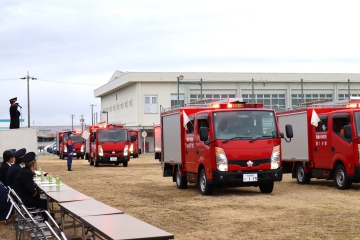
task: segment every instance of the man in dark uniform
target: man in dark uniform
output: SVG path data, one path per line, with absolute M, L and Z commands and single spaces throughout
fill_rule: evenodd
M 21 169 L 16 176 L 15 180 L 13 184 L 13 188 L 22 201 L 26 207 L 31 208 L 33 207 L 40 208 L 47 210 L 47 202 L 46 198 L 40 198 L 40 191 L 34 181 L 33 178 L 35 174 L 34 171 L 36 168 L 37 163 L 36 162 L 36 156 L 34 152 L 27 152 L 21 161 L 25 162 L 25 167 Z M 48 219 L 46 214 L 43 213 L 44 220 Z
M 10 114 L 10 129 L 18 129 L 20 125 L 20 119 L 19 121 L 20 113 L 18 110 L 18 104 L 16 103 L 17 99 L 17 97 L 16 97 L 9 100 L 11 105 L 9 110 Z
M 5 150 L 3 153 L 3 161 L 0 167 L 0 180 L 3 184 L 4 186 L 8 186 L 7 181 L 7 174 L 9 169 L 14 162 L 14 157 L 15 149 L 10 149 L 12 150 Z
M 67 152 L 68 156 L 67 154 L 67 161 L 68 171 L 73 171 L 71 167 L 72 165 L 72 160 L 73 154 L 74 144 L 71 137 L 72 132 L 70 131 L 68 131 L 68 137 L 66 142 Z
M 15 163 L 13 164 L 12 164 L 7 173 L 7 182 L 8 186 L 13 187 L 13 183 L 17 174 L 21 168 L 25 167 L 25 163 L 23 161 L 23 157 L 24 157 L 26 153 L 26 149 L 24 148 L 17 150 L 14 155 L 15 159 Z

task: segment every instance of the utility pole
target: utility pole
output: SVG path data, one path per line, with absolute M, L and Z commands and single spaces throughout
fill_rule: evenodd
M 37 80 L 37 78 L 31 77 L 29 75 L 29 71 L 27 71 L 27 76 L 20 79 L 27 79 L 27 94 L 28 110 L 28 128 L 30 128 L 30 103 L 29 88 L 29 79 L 36 80 Z
M 92 125 L 94 125 L 94 120 L 93 107 L 97 105 L 92 104 L 90 105 L 91 107 L 91 111 L 92 121 Z
M 69 116 L 72 118 L 72 132 L 73 130 L 73 120 L 75 116 L 73 113 L 72 115 Z
M 98 122 L 98 114 L 99 113 L 95 112 L 95 124 L 99 123 Z
M 83 115 L 79 115 L 82 117 L 80 118 L 82 133 L 83 131 L 83 124 L 84 122 Z

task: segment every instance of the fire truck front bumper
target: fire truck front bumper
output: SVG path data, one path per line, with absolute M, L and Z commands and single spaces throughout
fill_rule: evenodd
M 210 181 L 213 185 L 220 186 L 232 186 L 236 187 L 245 186 L 257 186 L 263 183 L 274 181 L 282 181 L 283 169 L 279 168 L 280 169 L 265 171 L 243 172 L 221 172 L 217 170 L 212 170 L 212 181 Z
M 113 164 L 117 163 L 121 163 L 128 162 L 130 158 L 129 156 L 110 156 L 112 157 L 108 156 L 98 156 L 97 159 L 98 162 L 101 163 L 108 163 L 110 164 L 115 163 Z

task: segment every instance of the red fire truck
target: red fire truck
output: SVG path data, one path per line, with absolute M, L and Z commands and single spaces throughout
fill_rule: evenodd
M 157 160 L 161 161 L 161 125 L 155 125 L 154 128 L 154 145 L 155 159 L 159 159 Z
M 202 195 L 211 195 L 214 187 L 223 187 L 258 186 L 262 193 L 272 193 L 274 181 L 282 181 L 281 154 L 281 138 L 285 137 L 280 131 L 274 109 L 265 109 L 262 104 L 252 104 L 243 102 L 239 99 L 229 99 L 225 101 L 214 102 L 206 106 L 193 104 L 180 108 L 161 111 L 162 150 L 161 159 L 163 171 L 163 176 L 171 176 L 179 189 L 187 188 L 188 182 L 198 184 Z M 292 125 L 286 125 L 286 133 L 288 138 L 292 138 Z
M 72 131 L 72 138 L 74 145 L 73 157 L 84 159 L 85 153 L 85 140 L 82 136 L 82 132 L 78 130 L 74 131 Z M 60 159 L 65 159 L 66 156 L 67 158 L 67 154 L 66 141 L 68 136 L 67 132 L 58 132 L 57 141 L 57 152 L 59 156 Z
M 133 142 L 131 142 L 129 150 L 130 154 L 133 158 L 138 158 L 140 153 L 139 152 L 139 147 L 138 143 L 139 135 L 139 130 L 135 129 L 130 129 L 128 130 L 129 134 L 129 138 L 130 140 L 131 136 L 134 136 L 136 140 Z
M 299 108 L 278 113 L 280 126 L 288 122 L 292 122 L 296 136 L 291 143 L 283 147 L 283 164 L 285 172 L 291 172 L 293 178 L 296 178 L 299 184 L 306 184 L 310 183 L 311 178 L 333 180 L 338 189 L 347 189 L 351 188 L 352 182 L 359 183 L 360 177 L 360 98 L 353 98 L 349 100 L 334 102 L 314 102 L 302 104 Z
M 89 126 L 90 137 L 87 140 L 87 157 L 89 160 L 90 165 L 94 165 L 97 168 L 100 163 L 120 165 L 118 164 L 122 163 L 124 167 L 128 167 L 128 162 L 130 159 L 130 155 L 129 148 L 130 144 L 136 141 L 135 136 L 130 136 L 128 133 L 128 129 L 124 128 L 124 125 L 112 124 L 101 123 L 95 126 Z

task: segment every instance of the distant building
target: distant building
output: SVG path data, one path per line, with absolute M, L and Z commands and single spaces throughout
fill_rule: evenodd
M 190 72 L 127 72 L 115 71 L 108 83 L 94 90 L 94 96 L 101 98 L 101 110 L 105 113 L 100 114 L 101 121 L 120 122 L 127 126 L 137 128 L 147 132 L 147 136 L 145 140 L 146 150 L 153 151 L 153 124 L 160 124 L 160 107 L 167 108 L 205 99 L 241 98 L 247 102 L 263 103 L 265 107 L 277 110 L 292 108 L 300 103 L 323 99 L 340 100 L 353 96 L 360 96 L 360 74 L 356 73 L 268 73 Z

